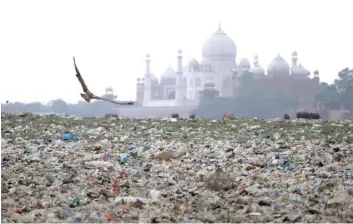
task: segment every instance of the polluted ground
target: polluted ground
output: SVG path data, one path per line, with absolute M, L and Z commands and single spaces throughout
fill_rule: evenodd
M 225 122 L 201 119 L 119 119 L 115 117 L 97 118 L 81 118 L 26 114 L 13 115 L 3 114 L 1 136 L 1 222 L 56 223 L 174 222 L 353 222 L 353 158 L 352 154 L 353 138 L 353 124 L 348 122 L 330 122 L 297 120 L 289 121 L 230 120 Z

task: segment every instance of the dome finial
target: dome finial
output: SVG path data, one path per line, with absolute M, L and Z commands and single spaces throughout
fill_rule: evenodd
M 218 23 L 218 30 L 221 31 L 222 30 L 221 27 L 221 23 Z

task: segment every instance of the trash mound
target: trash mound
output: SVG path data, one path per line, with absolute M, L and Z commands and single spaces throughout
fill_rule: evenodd
M 40 116 L 31 114 L 2 114 L 1 147 L 1 218 L 1 222 L 42 223 L 156 222 L 233 222 L 353 222 L 353 132 L 353 124 L 348 122 L 330 122 L 295 120 L 290 121 L 230 120 L 223 122 L 213 120 L 168 118 L 164 119 L 127 119 L 115 117 L 93 118 L 60 117 L 53 115 Z

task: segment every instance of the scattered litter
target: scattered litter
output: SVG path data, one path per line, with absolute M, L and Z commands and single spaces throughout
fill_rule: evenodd
M 353 138 L 352 125 L 342 122 L 293 121 L 285 122 L 271 120 L 263 121 L 259 119 L 241 120 L 233 119 L 223 122 L 199 119 L 147 119 L 120 119 L 114 122 L 109 118 L 81 118 L 31 115 L 25 116 L 12 115 L 2 118 L 1 146 L 2 188 L 2 206 L 1 221 L 23 223 L 80 223 L 121 222 L 130 223 L 171 222 L 175 223 L 214 222 L 273 222 L 309 222 L 320 223 L 353 222 L 352 210 L 353 184 Z

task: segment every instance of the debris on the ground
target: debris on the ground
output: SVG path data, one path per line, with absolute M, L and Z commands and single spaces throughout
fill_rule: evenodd
M 297 120 L 283 121 L 251 119 L 247 120 L 227 119 L 226 123 L 202 119 L 145 119 L 81 118 L 26 114 L 16 115 L 2 114 L 1 165 L 2 172 L 1 185 L 1 222 L 42 223 L 152 222 L 343 222 L 353 222 L 353 133 L 352 124 L 348 122 L 328 122 Z

